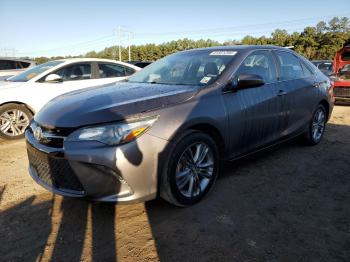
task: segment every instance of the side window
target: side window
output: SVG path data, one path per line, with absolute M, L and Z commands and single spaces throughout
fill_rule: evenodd
M 7 69 L 6 66 L 6 61 L 2 60 L 0 60 L 0 70 L 4 70 Z
M 299 79 L 304 77 L 303 70 L 300 62 L 298 58 L 292 54 L 288 52 L 278 51 L 280 52 L 276 52 L 277 57 L 280 64 L 280 69 L 281 67 L 280 74 L 280 80 L 286 80 Z
M 24 61 L 18 63 L 22 64 L 21 65 L 21 68 L 28 68 L 30 65 L 30 63 L 26 62 L 22 62 Z
M 304 62 L 301 61 L 302 69 L 303 69 L 304 77 L 309 77 L 313 75 L 313 74 L 310 68 L 306 66 Z
M 9 70 L 16 69 L 16 66 L 14 61 L 8 60 L 0 60 L 0 70 Z
M 276 72 L 272 56 L 270 52 L 268 51 L 257 51 L 250 55 L 245 59 L 240 67 L 236 73 L 237 76 L 241 74 L 253 74 L 262 77 L 265 82 L 265 83 L 269 83 L 276 82 Z
M 23 69 L 23 67 L 20 61 L 16 61 L 15 63 L 16 69 Z
M 114 64 L 108 63 L 100 63 L 98 64 L 99 68 L 99 72 L 100 78 L 122 77 L 128 76 L 134 73 L 135 71 L 129 68 L 125 67 L 121 65 Z
M 69 65 L 53 73 L 59 75 L 62 77 L 63 81 L 71 81 L 82 80 L 91 79 L 91 64 L 89 63 L 81 63 L 77 64 Z
M 125 67 L 125 72 L 126 76 L 129 76 L 135 73 L 135 70 L 131 68 L 127 67 Z

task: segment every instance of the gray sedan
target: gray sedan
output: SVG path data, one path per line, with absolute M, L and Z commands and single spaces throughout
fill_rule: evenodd
M 222 160 L 234 160 L 297 136 L 302 136 L 310 146 L 320 143 L 333 108 L 333 100 L 330 81 L 307 59 L 288 49 L 272 46 L 232 46 L 190 50 L 170 55 L 150 65 L 134 75 L 126 82 L 94 87 L 72 92 L 53 99 L 37 114 L 26 132 L 30 174 L 40 185 L 57 194 L 74 197 L 86 197 L 101 201 L 124 202 L 145 201 L 160 196 L 171 203 L 180 206 L 187 206 L 199 202 L 213 186 L 221 170 Z

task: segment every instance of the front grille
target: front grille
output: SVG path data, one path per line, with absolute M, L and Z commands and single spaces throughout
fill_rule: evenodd
M 56 148 L 63 148 L 64 141 L 67 136 L 73 131 L 72 129 L 52 128 L 40 125 L 34 121 L 33 121 L 30 126 L 30 131 L 34 134 L 36 128 L 39 127 L 41 128 L 42 132 L 43 135 L 41 140 L 39 141 L 38 142 L 47 146 L 53 147 Z
M 76 193 L 82 194 L 84 190 L 82 185 L 72 169 L 69 164 L 67 160 L 59 158 L 50 157 L 46 154 L 41 152 L 34 148 L 28 145 L 27 151 L 30 165 L 35 169 L 40 180 L 46 184 L 54 188 L 62 190 L 77 191 Z
M 40 143 L 51 147 L 58 148 L 63 148 L 63 146 L 64 138 L 62 137 L 54 137 L 46 136 L 45 139 L 43 139 Z
M 350 97 L 350 87 L 335 87 L 333 91 L 334 92 L 334 96 L 337 97 Z

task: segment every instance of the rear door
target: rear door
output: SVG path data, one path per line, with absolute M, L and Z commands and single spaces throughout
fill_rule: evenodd
M 126 66 L 113 63 L 103 62 L 99 62 L 98 65 L 98 82 L 101 84 L 106 84 L 124 80 L 128 78 L 131 75 L 136 72 L 136 70 Z
M 280 114 L 283 105 L 278 95 L 279 90 L 276 84 L 277 83 L 275 62 L 271 51 L 260 50 L 252 53 L 244 60 L 233 77 L 237 79 L 240 74 L 253 74 L 261 76 L 265 82 L 264 86 L 240 90 L 236 92 L 224 94 L 224 100 L 229 116 L 229 127 L 230 145 L 232 156 L 243 154 L 276 140 L 283 129 Z
M 285 123 L 286 128 L 282 135 L 285 136 L 301 131 L 305 128 L 311 118 L 312 110 L 315 97 L 315 86 L 317 85 L 315 77 L 311 69 L 307 67 L 303 61 L 293 53 L 286 51 L 275 51 L 278 64 L 279 73 L 278 80 L 278 85 L 286 92 L 284 98 L 285 108 L 288 113 L 286 114 Z

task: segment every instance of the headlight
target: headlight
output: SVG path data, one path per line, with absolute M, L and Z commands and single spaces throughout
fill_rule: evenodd
M 155 123 L 158 118 L 158 116 L 152 117 L 139 119 L 134 121 L 117 123 L 115 124 L 108 124 L 99 126 L 82 128 L 75 131 L 67 137 L 66 141 L 98 141 L 105 144 L 110 145 L 116 145 L 130 142 L 138 137 L 151 127 Z

